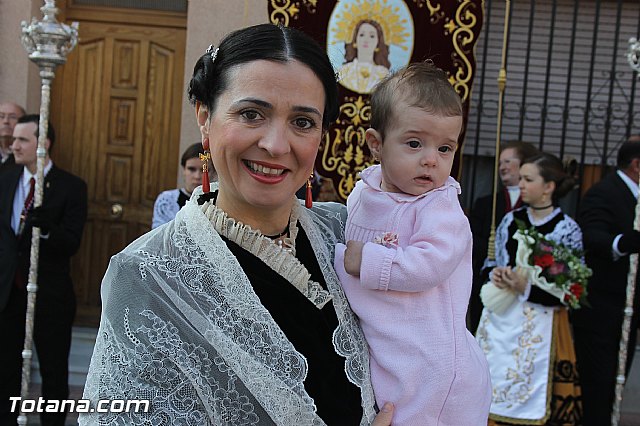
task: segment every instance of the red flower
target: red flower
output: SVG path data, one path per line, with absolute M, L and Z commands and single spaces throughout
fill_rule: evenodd
M 580 284 L 576 283 L 574 283 L 569 287 L 569 291 L 578 299 L 580 299 L 584 289 L 583 288 Z
M 541 251 L 550 253 L 553 251 L 553 247 L 551 245 L 541 242 L 539 246 L 539 247 Z
M 562 274 L 565 270 L 565 264 L 563 263 L 554 262 L 553 264 L 549 266 L 548 271 L 550 275 L 556 276 Z
M 554 263 L 554 258 L 552 254 L 546 253 L 545 254 L 539 255 L 534 255 L 534 264 L 541 267 L 541 268 L 545 268 L 548 267 Z

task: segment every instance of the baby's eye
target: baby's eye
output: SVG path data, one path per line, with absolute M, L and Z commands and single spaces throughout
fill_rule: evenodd
M 438 150 L 443 153 L 451 152 L 452 150 L 452 148 L 450 146 L 446 145 L 438 147 Z
M 420 142 L 415 140 L 412 140 L 407 142 L 408 146 L 410 146 L 412 148 L 419 148 L 421 146 Z
M 315 121 L 312 120 L 306 117 L 299 117 L 294 120 L 294 122 L 295 126 L 301 129 L 307 129 L 314 128 L 315 126 Z

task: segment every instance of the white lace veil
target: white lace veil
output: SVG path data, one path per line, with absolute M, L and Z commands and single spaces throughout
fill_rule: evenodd
M 197 204 L 198 190 L 173 221 L 141 237 L 112 258 L 102 284 L 102 316 L 84 394 L 94 405 L 98 399 L 151 400 L 151 407 L 147 413 L 89 413 L 80 417 L 80 424 L 214 425 L 323 425 L 312 399 L 307 395 L 303 384 L 307 371 L 306 359 L 296 351 L 255 294 L 247 277 L 203 212 L 207 209 Z M 336 203 L 316 203 L 310 212 L 296 204 L 302 226 L 308 236 L 330 292 L 339 322 L 332 338 L 336 352 L 346 358 L 345 369 L 348 378 L 361 389 L 364 416 L 361 424 L 369 424 L 374 418 L 374 399 L 370 381 L 368 351 L 363 335 L 349 306 L 332 267 L 335 242 L 343 240 L 345 208 Z

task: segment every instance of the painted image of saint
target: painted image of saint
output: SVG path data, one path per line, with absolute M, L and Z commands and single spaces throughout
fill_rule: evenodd
M 356 93 L 369 94 L 375 85 L 393 69 L 408 64 L 413 50 L 414 32 L 413 18 L 405 2 L 401 0 L 341 0 L 336 3 L 329 19 L 327 33 L 327 52 L 334 67 L 338 72 L 338 82 L 344 87 Z
M 358 21 L 350 42 L 345 43 L 345 62 L 339 71 L 340 83 L 349 89 L 359 93 L 369 93 L 378 82 L 389 73 L 391 65 L 389 58 L 389 47 L 385 42 L 383 30 L 378 22 L 370 19 Z

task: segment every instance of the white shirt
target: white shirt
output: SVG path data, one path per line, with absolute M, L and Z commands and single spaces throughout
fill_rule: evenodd
M 17 235 L 20 223 L 20 219 L 26 198 L 27 198 L 30 188 L 30 180 L 33 176 L 34 180 L 36 176 L 30 172 L 25 166 L 23 172 L 16 188 L 13 203 L 13 208 L 11 220 L 11 226 L 15 234 Z M 49 160 L 44 169 L 44 176 L 46 176 L 52 167 L 53 163 Z
M 520 195 L 520 190 L 519 186 L 508 186 L 507 189 L 510 199 L 510 204 L 512 209 L 513 209 L 518 200 L 518 199 Z

